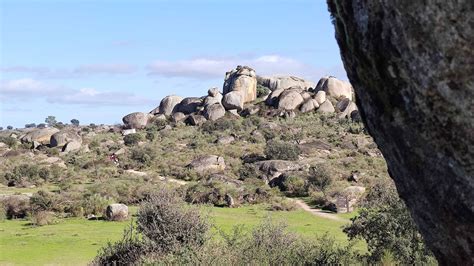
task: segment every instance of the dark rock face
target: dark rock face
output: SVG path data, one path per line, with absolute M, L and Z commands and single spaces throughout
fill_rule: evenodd
M 427 243 L 441 264 L 474 265 L 474 46 L 474 0 L 447 1 L 439 0 L 427 1 L 365 0 L 328 0 L 329 9 L 333 16 L 337 39 L 348 76 L 355 89 L 361 117 L 387 160 L 390 174 L 395 181 L 399 192 L 409 208 Z

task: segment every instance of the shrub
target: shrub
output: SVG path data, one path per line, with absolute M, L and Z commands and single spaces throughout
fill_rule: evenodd
M 154 133 L 155 132 L 148 131 L 146 134 L 145 138 L 149 141 L 152 142 L 155 138 L 156 137 Z
M 257 98 L 258 98 L 268 95 L 271 91 L 270 89 L 266 87 L 261 85 L 257 85 Z
M 270 210 L 275 211 L 292 211 L 297 209 L 297 206 L 294 201 L 280 197 L 274 197 L 270 204 Z
M 306 196 L 306 183 L 304 179 L 300 177 L 296 176 L 290 176 L 284 180 L 283 183 L 283 187 L 285 188 L 285 192 L 290 196 L 295 196 L 297 197 L 302 196 Z
M 334 180 L 333 179 L 331 175 L 331 174 L 326 166 L 319 164 L 321 165 L 317 165 L 310 167 L 308 179 L 309 184 L 314 186 L 326 195 L 327 188 L 332 184 Z
M 0 142 L 2 142 L 6 144 L 9 148 L 14 148 L 16 146 L 17 142 L 18 141 L 14 138 L 9 136 L 8 137 L 2 136 L 0 136 Z
M 92 194 L 94 195 L 88 195 L 84 198 L 82 202 L 82 206 L 84 211 L 84 215 L 90 215 L 90 214 L 98 216 L 103 214 L 106 208 L 109 203 L 108 199 L 105 198 L 97 194 Z
M 26 217 L 30 209 L 29 201 L 26 197 L 17 195 L 12 195 L 14 196 L 10 196 L 3 200 L 3 204 L 5 211 L 7 219 L 11 219 L 24 218 Z
M 93 264 L 106 265 L 128 265 L 143 264 L 143 258 L 148 262 L 156 261 L 165 264 L 162 259 L 167 255 L 178 254 L 187 254 L 182 252 L 186 250 L 196 250 L 202 246 L 208 239 L 208 233 L 210 226 L 207 217 L 203 216 L 198 208 L 186 204 L 175 191 L 164 189 L 152 195 L 145 201 L 141 204 L 138 214 L 136 227 L 131 226 L 124 234 L 124 238 L 120 241 L 114 244 L 110 244 L 101 250 L 95 259 Z M 135 229 L 138 234 L 134 233 Z
M 123 139 L 124 140 L 124 144 L 128 146 L 133 146 L 137 144 L 141 141 L 143 140 L 143 136 L 137 133 L 133 133 L 135 134 L 130 134 L 125 136 Z
M 212 133 L 216 131 L 227 131 L 227 130 L 232 132 L 239 131 L 241 127 L 241 120 L 234 118 L 227 118 L 223 119 L 219 119 L 215 121 L 211 121 L 209 120 L 204 123 L 201 127 L 202 131 L 208 133 Z
M 158 251 L 167 253 L 188 246 L 200 246 L 207 240 L 207 236 L 210 225 L 206 217 L 202 215 L 197 207 L 189 206 L 178 196 L 176 192 L 169 190 L 160 190 L 157 194 L 153 195 L 146 201 L 142 204 L 138 213 L 137 224 L 137 229 L 147 240 L 151 242 L 154 249 Z
M 46 211 L 62 211 L 61 207 L 60 206 L 59 198 L 56 194 L 42 190 L 41 190 L 31 196 L 30 200 L 30 204 L 32 212 L 37 213 L 37 212 Z
M 130 159 L 131 159 L 137 163 L 138 163 L 138 168 L 141 168 L 150 166 L 155 158 L 156 158 L 156 152 L 153 148 L 149 147 L 136 147 L 131 150 Z
M 267 144 L 265 148 L 265 154 L 268 159 L 289 160 L 297 160 L 301 152 L 298 146 L 297 145 L 285 142 L 277 141 L 272 140 L 272 141 L 267 142 Z
M 50 212 L 46 211 L 41 211 L 37 212 L 34 212 L 31 217 L 31 220 L 32 224 L 39 226 L 42 226 L 52 224 L 54 223 L 54 214 Z

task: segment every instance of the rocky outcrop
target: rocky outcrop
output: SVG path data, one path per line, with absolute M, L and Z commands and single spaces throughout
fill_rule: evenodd
M 220 172 L 224 170 L 226 166 L 223 157 L 212 155 L 205 155 L 197 158 L 192 161 L 188 166 L 191 170 L 192 169 L 198 173 L 205 173 L 214 172 L 212 173 Z
M 301 91 L 297 89 L 289 89 L 284 91 L 280 94 L 277 107 L 279 108 L 277 109 L 290 110 L 294 110 L 300 106 L 303 103 L 304 99 L 301 94 Z
M 206 122 L 208 120 L 202 115 L 196 114 L 192 114 L 187 118 L 186 122 L 191 125 L 195 126 L 199 126 Z
M 329 0 L 329 7 L 333 16 L 337 39 L 348 76 L 356 91 L 360 114 L 369 132 L 386 158 L 390 175 L 395 181 L 400 196 L 404 199 L 428 246 L 432 249 L 440 264 L 449 265 L 474 265 L 474 139 L 473 135 L 474 129 L 474 51 L 472 47 L 474 40 L 474 28 L 472 24 L 473 4 L 472 0 L 448 1 L 383 1 Z
M 208 120 L 214 121 L 220 118 L 225 116 L 225 109 L 220 103 L 216 103 L 205 107 L 204 117 Z
M 335 109 L 332 103 L 328 100 L 325 101 L 325 102 L 320 105 L 317 111 L 319 112 L 326 113 L 334 113 L 335 111 Z
M 154 109 L 149 113 L 156 114 L 163 114 L 168 116 L 175 112 L 177 109 L 178 104 L 183 100 L 183 98 L 179 96 L 173 95 L 169 95 L 171 96 L 167 96 L 161 100 L 159 107 Z
M 244 103 L 254 101 L 257 97 L 256 89 L 257 85 L 256 73 L 252 68 L 245 66 L 238 66 L 237 68 L 231 71 L 226 73 L 226 75 L 224 83 L 223 90 L 224 95 L 232 91 L 238 91 L 242 93 Z
M 74 140 L 65 144 L 62 150 L 62 152 L 64 152 L 66 153 L 79 150 L 81 147 L 82 143 Z
M 185 98 L 178 104 L 176 108 L 177 109 L 176 111 L 187 115 L 193 113 L 197 111 L 198 107 L 202 105 L 203 101 L 201 98 L 197 97 L 189 97 Z
M 348 100 L 352 100 L 352 92 L 353 90 L 351 84 L 345 81 L 340 80 L 334 77 L 328 77 L 324 82 L 322 86 L 322 90 L 323 90 L 330 96 L 336 98 L 344 97 L 350 99 Z
M 318 103 L 319 105 L 325 102 L 326 100 L 326 94 L 323 90 L 317 92 L 314 98 Z
M 176 123 L 179 122 L 184 121 L 187 117 L 184 113 L 180 112 L 175 112 L 177 113 L 172 114 L 171 119 L 172 117 L 172 121 Z
M 149 122 L 154 116 L 152 114 L 148 113 L 138 112 L 134 112 L 123 117 L 122 120 L 125 125 L 130 128 L 141 129 L 145 128 Z
M 295 76 L 281 76 L 267 77 L 257 76 L 257 80 L 259 85 L 266 87 L 273 91 L 280 89 L 286 90 L 292 87 L 298 87 L 305 90 L 308 90 L 316 87 L 314 83 Z
M 317 100 L 313 99 L 309 99 L 302 104 L 304 105 L 301 105 L 300 110 L 303 113 L 310 112 L 318 108 L 319 106 Z
M 229 110 L 236 109 L 239 111 L 243 109 L 243 103 L 244 105 L 242 93 L 238 91 L 231 91 L 225 95 L 222 101 L 222 103 L 226 110 Z
M 116 204 L 112 204 L 108 205 L 105 212 L 107 220 L 112 221 L 122 221 L 127 219 L 128 217 L 128 208 L 129 207 L 124 204 L 114 203 Z
M 37 142 L 43 145 L 45 145 L 50 144 L 50 140 L 52 135 L 60 131 L 56 128 L 39 128 L 31 131 L 30 131 L 19 139 L 23 142 L 30 143 Z
M 50 139 L 50 146 L 53 147 L 57 147 L 57 146 L 61 147 L 65 145 L 67 143 L 71 141 L 75 141 L 81 143 L 82 143 L 82 139 L 81 136 L 79 136 L 75 130 L 68 129 L 64 129 L 52 135 Z

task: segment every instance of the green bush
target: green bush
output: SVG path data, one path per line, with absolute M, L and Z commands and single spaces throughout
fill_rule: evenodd
M 106 208 L 109 203 L 109 200 L 97 194 L 92 194 L 94 195 L 86 195 L 82 202 L 82 206 L 84 211 L 84 215 L 94 215 L 98 216 L 103 215 L 104 212 Z
M 153 148 L 149 147 L 135 147 L 131 150 L 130 159 L 133 160 L 136 164 L 135 168 L 136 167 L 141 169 L 142 168 L 151 166 L 151 165 L 153 161 L 156 157 L 156 152 Z
M 291 175 L 283 181 L 283 186 L 287 195 L 292 196 L 299 197 L 306 196 L 307 192 L 307 188 L 306 183 L 304 179 L 300 177 Z
M 308 182 L 311 185 L 315 187 L 325 195 L 327 190 L 331 185 L 334 181 L 330 172 L 328 168 L 324 165 L 319 164 L 314 166 L 310 167 L 309 171 Z
M 2 136 L 0 136 L 0 142 L 2 142 L 6 144 L 9 148 L 14 148 L 16 146 L 17 142 L 18 141 L 14 138 L 9 136 L 8 137 Z
M 301 152 L 298 146 L 294 144 L 290 143 L 273 140 L 272 140 L 268 142 L 265 148 L 265 154 L 268 159 L 287 160 L 297 160 Z
M 138 133 L 133 133 L 135 134 L 131 134 L 127 135 L 123 138 L 124 142 L 125 145 L 129 146 L 133 146 L 137 144 L 141 141 L 143 140 L 143 139 L 142 135 Z
M 270 94 L 271 90 L 270 89 L 266 87 L 261 85 L 257 85 L 257 98 L 260 98 L 269 94 Z

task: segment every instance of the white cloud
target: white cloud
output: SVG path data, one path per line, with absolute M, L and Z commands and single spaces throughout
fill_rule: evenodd
M 34 79 L 28 78 L 22 78 L 24 79 L 19 79 L 3 81 L 0 81 L 0 94 L 5 96 L 18 97 L 35 97 L 39 95 L 48 95 L 55 92 L 59 91 L 60 87 L 48 85 L 43 82 Z
M 132 73 L 136 71 L 136 67 L 126 64 L 92 64 L 90 65 L 83 65 L 76 68 L 75 68 L 73 72 L 79 74 L 128 74 Z
M 17 66 L 3 67 L 0 68 L 0 72 L 11 73 L 25 73 L 31 75 L 33 75 L 38 78 L 79 78 L 87 76 L 100 75 L 118 75 L 129 74 L 133 73 L 137 71 L 137 67 L 129 64 L 119 63 L 112 63 L 108 64 L 94 64 L 82 65 L 75 67 L 71 69 L 67 68 L 56 68 L 54 69 L 47 67 Z
M 186 60 L 171 61 L 157 60 L 148 66 L 148 75 L 153 75 L 167 77 L 180 77 L 200 79 L 204 79 L 223 78 L 225 72 L 234 68 L 238 65 L 246 65 L 255 69 L 258 75 L 294 75 L 310 79 L 316 81 L 321 77 L 330 74 L 335 75 L 334 71 L 345 80 L 345 73 L 342 66 L 335 66 L 327 68 L 318 68 L 292 58 L 274 54 L 272 55 L 265 55 L 257 57 L 251 57 L 203 58 L 198 58 Z
M 44 82 L 29 78 L 19 79 L 14 80 L 0 81 L 0 96 L 2 101 L 7 101 L 12 99 L 25 100 L 33 98 L 36 99 L 45 99 L 48 103 L 69 104 L 75 104 L 93 106 L 101 106 L 105 105 L 112 106 L 142 105 L 151 103 L 151 100 L 146 98 L 137 96 L 131 93 L 108 91 L 100 91 L 93 88 L 82 88 L 77 90 Z

